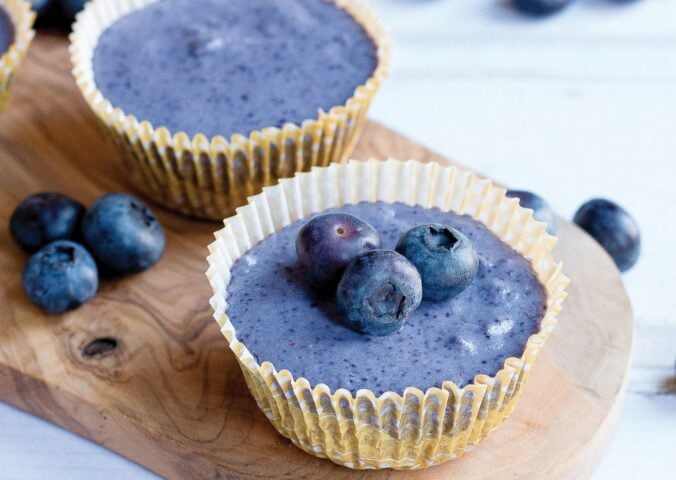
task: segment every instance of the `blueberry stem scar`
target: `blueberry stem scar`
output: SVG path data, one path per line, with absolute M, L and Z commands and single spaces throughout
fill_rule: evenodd
M 445 228 L 440 229 L 432 226 L 428 227 L 429 234 L 428 239 L 428 243 L 432 246 L 448 250 L 452 250 L 455 245 L 457 244 L 458 240 L 453 234 L 452 232 Z

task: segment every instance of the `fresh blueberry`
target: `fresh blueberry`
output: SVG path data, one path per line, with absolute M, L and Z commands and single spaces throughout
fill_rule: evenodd
M 299 264 L 305 270 L 309 282 L 317 288 L 329 291 L 335 288 L 347 264 L 358 255 L 369 250 L 380 248 L 380 239 L 376 230 L 369 224 L 355 216 L 343 213 L 331 213 L 318 216 L 312 219 L 301 228 L 296 239 L 296 248 Z
M 521 206 L 533 210 L 533 217 L 537 220 L 546 224 L 547 224 L 547 232 L 552 235 L 556 235 L 556 217 L 554 212 L 546 201 L 541 197 L 529 191 L 517 190 L 510 190 L 506 192 L 506 196 L 512 198 L 518 198 Z
M 106 195 L 98 199 L 85 214 L 82 225 L 83 234 L 87 245 L 97 260 L 107 268 L 116 273 L 133 273 L 143 271 L 157 262 L 165 250 L 165 234 L 159 222 L 151 210 L 141 201 L 134 197 L 120 193 Z
M 560 11 L 572 3 L 572 0 L 512 0 L 512 3 L 516 9 L 528 15 L 536 17 L 541 17 L 551 15 Z
M 38 193 L 23 200 L 13 212 L 10 219 L 10 232 L 19 245 L 26 251 L 30 253 L 55 240 L 70 239 L 78 233 L 80 223 L 85 211 L 84 205 L 64 195 L 57 193 Z
M 98 289 L 98 273 L 96 263 L 88 251 L 78 243 L 66 240 L 60 240 L 49 244 L 34 254 L 29 260 L 23 274 L 23 289 L 32 302 L 42 309 L 50 313 L 61 313 L 78 307 L 92 298 Z
M 640 234 L 638 224 L 624 209 L 612 201 L 598 198 L 590 200 L 582 205 L 574 215 L 573 221 L 595 239 L 612 257 L 619 269 L 623 272 L 631 268 L 637 262 L 640 252 Z
M 422 302 L 422 284 L 420 276 L 414 265 L 401 255 L 391 250 L 371 250 L 356 257 L 349 263 L 337 288 L 336 301 L 344 323 L 351 328 L 361 333 L 380 336 L 386 335 L 400 330 L 406 321 Z
M 33 10 L 39 15 L 41 15 L 46 12 L 49 8 L 52 2 L 52 0 L 30 0 L 31 5 Z
M 438 302 L 455 296 L 467 288 L 474 278 L 479 268 L 479 261 L 476 250 L 469 238 L 457 229 L 439 224 L 428 224 L 415 227 L 406 232 L 400 239 L 395 249 L 415 265 L 422 279 L 424 299 Z
M 74 19 L 77 13 L 83 9 L 85 5 L 89 0 L 59 0 L 61 8 L 65 16 L 69 19 Z

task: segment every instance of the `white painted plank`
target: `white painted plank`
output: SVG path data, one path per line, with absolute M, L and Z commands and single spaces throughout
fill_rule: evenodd
M 581 80 L 611 83 L 638 81 L 656 83 L 670 82 L 676 79 L 676 18 L 669 0 L 649 0 L 621 6 L 608 1 L 579 2 L 567 11 L 543 21 L 527 19 L 505 7 L 503 2 L 492 0 L 458 1 L 409 1 L 377 0 L 373 4 L 394 38 L 393 71 L 399 79 L 423 80 L 432 76 L 437 80 L 486 82 L 494 80 L 517 81 L 530 78 L 541 81 L 564 80 Z
M 676 476 L 676 395 L 657 395 L 652 393 L 655 386 L 661 384 L 674 374 L 673 368 L 661 369 L 639 369 L 632 372 L 629 392 L 625 401 L 624 408 L 617 430 L 607 453 L 595 475 L 596 480 L 648 479 L 653 480 L 673 480 Z
M 369 4 L 375 9 L 395 40 L 403 40 L 425 38 L 464 38 L 469 39 L 502 38 L 506 40 L 532 39 L 537 42 L 556 37 L 563 39 L 582 39 L 616 41 L 620 44 L 634 43 L 643 39 L 672 38 L 676 33 L 673 0 L 644 0 L 622 5 L 609 0 L 579 0 L 561 14 L 544 19 L 532 19 L 521 15 L 507 7 L 508 0 L 369 0 Z
M 0 402 L 0 478 L 4 480 L 106 480 L 127 479 L 148 480 L 158 478 L 152 473 L 122 457 L 100 446 L 52 424 Z

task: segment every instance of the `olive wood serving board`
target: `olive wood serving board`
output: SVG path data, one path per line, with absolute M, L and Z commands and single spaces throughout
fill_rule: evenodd
M 140 275 L 104 281 L 95 299 L 76 311 L 60 316 L 47 316 L 29 303 L 21 290 L 21 272 L 27 257 L 11 240 L 7 225 L 12 210 L 23 197 L 42 190 L 60 191 L 88 203 L 105 192 L 130 190 L 105 139 L 72 80 L 65 36 L 42 32 L 36 39 L 12 89 L 6 109 L 0 115 L 0 399 L 108 447 L 166 477 L 175 478 L 470 479 L 581 479 L 590 476 L 610 439 L 624 393 L 633 335 L 632 311 L 618 271 L 604 251 L 578 228 L 561 220 L 560 241 L 556 252 L 572 281 L 560 323 L 538 361 L 514 415 L 465 458 L 426 470 L 412 472 L 382 471 L 353 471 L 303 453 L 275 431 L 250 397 L 237 364 L 211 315 L 208 299 L 211 292 L 205 276 L 207 247 L 218 224 L 192 220 L 155 207 L 168 235 L 168 250 L 159 265 Z M 369 123 L 353 156 L 449 161 L 377 123 Z

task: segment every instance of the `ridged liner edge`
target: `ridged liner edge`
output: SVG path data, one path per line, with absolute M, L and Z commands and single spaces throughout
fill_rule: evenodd
M 523 385 L 540 350 L 556 325 L 569 281 L 551 253 L 557 239 L 547 233 L 545 225 L 533 219 L 531 210 L 520 207 L 517 199 L 505 197 L 505 190 L 470 172 L 453 166 L 397 160 L 360 162 L 352 161 L 298 174 L 250 198 L 248 205 L 238 208 L 236 215 L 225 220 L 225 227 L 215 233 L 216 240 L 210 246 L 208 277 L 214 293 L 210 300 L 216 320 L 239 362 L 248 386 L 258 405 L 279 432 L 305 451 L 348 467 L 360 469 L 377 468 L 416 469 L 438 464 L 463 455 L 484 438 L 512 412 L 522 391 Z M 477 375 L 472 383 L 462 388 L 449 381 L 423 392 L 416 388 L 407 388 L 402 394 L 386 392 L 379 396 L 365 388 L 354 394 L 342 388 L 333 392 L 324 384 L 312 385 L 304 378 L 294 378 L 292 372 L 277 369 L 269 362 L 258 363 L 244 344 L 237 339 L 236 331 L 227 314 L 227 287 L 230 280 L 230 268 L 246 251 L 266 237 L 309 214 L 348 204 L 378 201 L 397 201 L 466 214 L 483 223 L 501 239 L 530 261 L 547 294 L 547 306 L 539 331 L 530 337 L 521 358 L 509 357 L 495 376 Z
M 374 13 L 361 0 L 330 0 L 349 13 L 365 29 L 376 45 L 377 66 L 372 76 L 342 105 L 335 106 L 327 112 L 319 111 L 317 118 L 305 120 L 301 125 L 287 123 L 281 128 L 271 127 L 251 132 L 248 136 L 234 134 L 227 141 L 222 135 L 211 138 L 199 133 L 191 137 L 184 132 L 173 133 L 163 126 L 156 127 L 147 121 L 141 121 L 113 106 L 96 86 L 92 62 L 99 37 L 110 25 L 125 15 L 153 3 L 158 0 L 93 0 L 79 13 L 70 38 L 70 54 L 74 66 L 73 73 L 80 91 L 119 151 L 123 166 L 134 184 L 159 203 L 188 215 L 219 220 L 233 213 L 236 207 L 245 203 L 248 196 L 259 193 L 263 186 L 274 184 L 280 178 L 290 177 L 298 171 L 307 171 L 314 166 L 323 166 L 348 159 L 366 122 L 366 112 L 388 70 L 390 42 Z

